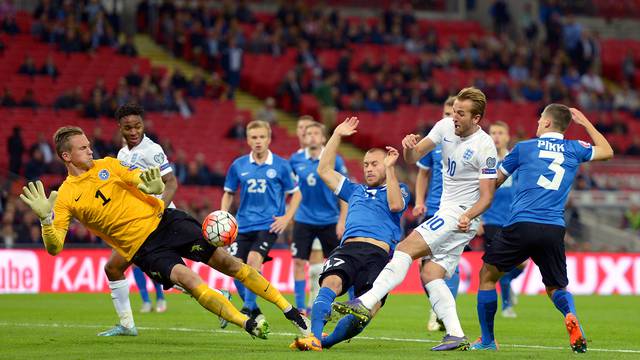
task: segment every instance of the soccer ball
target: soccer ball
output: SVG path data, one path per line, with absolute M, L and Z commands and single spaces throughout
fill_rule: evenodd
M 217 247 L 228 246 L 234 242 L 238 233 L 238 227 L 236 219 L 229 213 L 220 209 L 209 214 L 204 220 L 202 224 L 202 231 L 203 235 L 208 242 Z

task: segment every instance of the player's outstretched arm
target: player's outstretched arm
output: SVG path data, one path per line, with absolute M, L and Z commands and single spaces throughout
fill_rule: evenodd
M 274 216 L 274 221 L 270 227 L 270 231 L 278 234 L 283 232 L 286 228 L 289 223 L 293 218 L 301 202 L 302 198 L 302 193 L 298 190 L 293 192 L 289 204 L 285 213 L 283 216 Z
M 399 182 L 395 173 L 395 165 L 399 156 L 399 151 L 392 147 L 388 146 L 386 148 L 387 152 L 384 161 L 386 175 L 387 197 L 389 208 L 392 212 L 398 212 L 404 210 L 404 200 L 400 188 Z
M 427 137 L 420 139 L 420 135 L 413 134 L 409 134 L 404 137 L 402 141 L 403 151 L 403 156 L 406 162 L 414 164 L 421 158 L 428 153 L 434 149 L 436 145 L 431 139 Z
M 412 214 L 417 217 L 423 216 L 426 212 L 425 200 L 426 194 L 426 190 L 429 184 L 429 178 L 430 170 L 419 168 L 416 180 L 416 184 L 415 193 L 416 194 L 415 201 L 415 205 Z
M 571 108 L 572 117 L 573 121 L 582 126 L 583 126 L 591 138 L 594 144 L 593 150 L 594 154 L 591 160 L 608 160 L 614 157 L 614 152 L 611 146 L 607 140 L 592 124 L 581 111 L 575 108 Z
M 477 202 L 459 218 L 458 227 L 460 231 L 468 231 L 471 225 L 471 221 L 480 215 L 490 207 L 496 188 L 496 178 L 492 178 L 488 179 L 479 179 L 480 196 Z
M 172 201 L 174 197 L 177 190 L 178 186 L 177 180 L 173 172 L 170 172 L 162 176 L 162 180 L 165 186 L 165 188 L 162 194 L 162 199 L 165 205 L 166 209 Z
M 222 197 L 221 201 L 220 210 L 226 211 L 229 212 L 229 208 L 230 209 L 234 199 L 234 193 L 229 192 L 225 191 Z
M 325 146 L 325 148 L 319 162 L 317 170 L 319 176 L 332 191 L 335 191 L 339 185 L 343 175 L 335 170 L 335 163 L 337 154 L 337 150 L 343 137 L 349 136 L 357 132 L 356 128 L 357 128 L 359 121 L 357 117 L 349 117 L 335 128 L 333 134 Z
M 158 195 L 163 193 L 165 186 L 160 175 L 160 171 L 159 167 L 151 167 L 140 174 L 141 183 L 137 185 L 138 189 L 147 194 L 153 194 Z
M 25 202 L 34 212 L 40 219 L 42 226 L 42 236 L 48 253 L 52 255 L 56 255 L 62 250 L 66 231 L 62 230 L 57 231 L 52 224 L 53 220 L 53 208 L 58 195 L 57 191 L 52 191 L 48 199 L 45 193 L 44 187 L 41 181 L 34 182 L 29 182 L 28 185 L 23 187 L 23 194 L 20 195 L 21 200 Z

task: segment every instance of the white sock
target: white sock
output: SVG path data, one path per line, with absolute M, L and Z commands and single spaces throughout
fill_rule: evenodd
M 135 326 L 129 299 L 129 285 L 127 280 L 109 281 L 109 286 L 111 290 L 111 296 L 116 311 L 120 319 L 120 324 L 127 328 L 131 328 Z
M 372 288 L 367 292 L 359 297 L 364 306 L 370 309 L 387 294 L 402 282 L 406 276 L 413 261 L 412 257 L 408 254 L 401 251 L 395 251 L 393 257 L 380 273 L 374 282 Z
M 451 292 L 443 279 L 436 279 L 425 285 L 425 287 L 429 294 L 429 299 L 432 305 L 433 310 L 439 319 L 444 323 L 447 334 L 458 337 L 463 337 L 464 335 L 457 313 L 455 300 Z
M 323 264 L 311 264 L 309 267 L 309 276 L 310 288 L 308 302 L 306 307 L 311 308 L 315 299 L 317 296 L 320 289 L 319 279 L 323 269 Z

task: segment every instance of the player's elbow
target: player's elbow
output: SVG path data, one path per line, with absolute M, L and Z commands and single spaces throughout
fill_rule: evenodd
M 391 212 L 399 212 L 403 210 L 404 209 L 404 205 L 402 201 L 391 201 L 393 202 L 389 202 L 389 208 Z
M 609 146 L 604 152 L 604 153 L 602 156 L 602 160 L 604 161 L 612 159 L 614 156 L 614 152 L 611 146 Z

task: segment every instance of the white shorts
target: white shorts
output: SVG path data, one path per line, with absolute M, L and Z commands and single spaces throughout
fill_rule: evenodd
M 460 231 L 457 226 L 459 217 L 466 211 L 458 207 L 441 209 L 435 213 L 433 217 L 416 227 L 415 231 L 419 233 L 425 241 L 430 249 L 432 255 L 423 258 L 429 260 L 443 267 L 446 271 L 446 277 L 449 278 L 454 274 L 462 253 L 465 247 L 475 236 L 480 222 L 478 218 L 474 219 L 471 223 L 471 227 L 469 231 L 465 232 Z
M 323 249 L 320 240 L 317 238 L 315 238 L 312 243 L 312 247 L 311 248 L 312 250 L 316 250 L 321 251 Z

